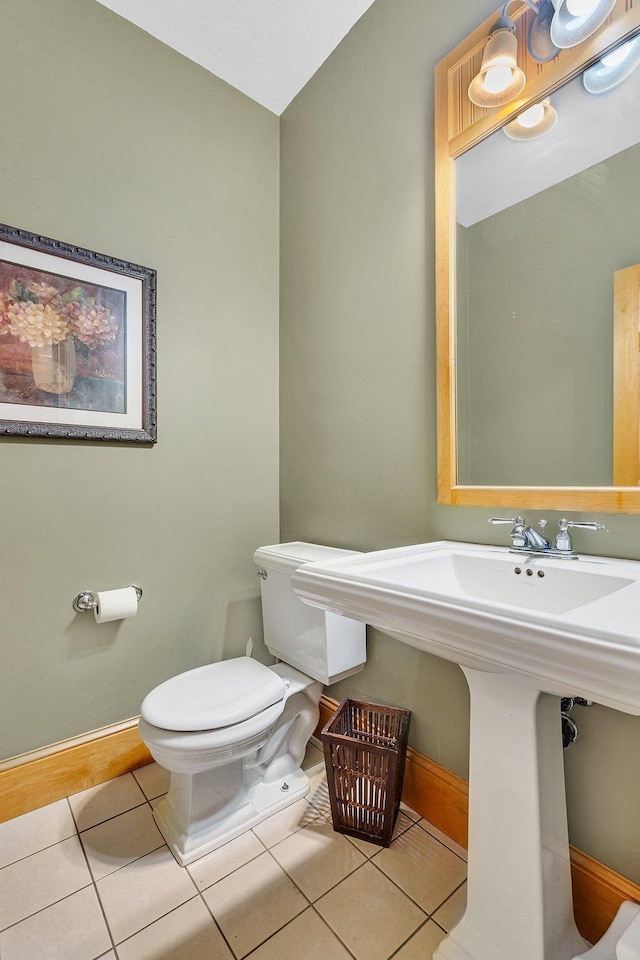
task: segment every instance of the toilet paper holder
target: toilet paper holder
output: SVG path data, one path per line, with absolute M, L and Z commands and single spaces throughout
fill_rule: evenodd
M 96 592 L 90 591 L 83 591 L 77 595 L 73 601 L 73 608 L 78 614 L 90 610 L 95 610 L 98 604 L 98 597 Z M 129 584 L 136 591 L 138 602 L 140 601 L 143 595 L 142 587 L 136 584 Z

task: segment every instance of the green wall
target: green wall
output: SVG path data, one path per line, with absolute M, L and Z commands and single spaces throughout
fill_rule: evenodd
M 90 0 L 22 0 L 3 11 L 1 221 L 158 269 L 159 444 L 154 448 L 3 439 L 0 444 L 3 523 L 1 644 L 3 669 L 0 756 L 7 756 L 137 714 L 143 695 L 161 679 L 209 660 L 241 654 L 250 635 L 262 657 L 259 597 L 250 556 L 257 545 L 278 540 L 277 470 L 278 118 Z M 445 538 L 504 544 L 505 529 L 487 527 L 488 510 L 438 507 L 435 498 L 435 417 L 432 75 L 434 63 L 494 9 L 494 0 L 469 5 L 459 0 L 377 0 L 281 119 L 281 275 L 282 541 L 295 538 L 366 549 Z M 579 714 L 583 738 L 566 756 L 572 839 L 579 847 L 639 880 L 640 721 L 596 706 Z M 459 668 L 371 632 L 367 670 L 330 690 L 331 695 L 359 694 L 412 708 L 412 744 L 463 776 L 467 766 L 468 696 Z M 72 613 L 71 599 L 82 588 L 103 589 L 140 581 L 146 592 L 136 619 L 100 627 Z M 640 559 L 640 519 L 608 516 L 609 533 L 576 536 L 578 549 Z
M 166 677 L 213 659 L 243 653 L 250 635 L 262 656 L 260 606 L 251 554 L 258 545 L 278 541 L 278 217 L 279 125 L 277 117 L 91 0 L 22 0 L 2 6 L 0 221 L 151 267 L 158 270 L 158 444 L 154 449 L 113 444 L 4 440 L 0 443 L 2 520 L 0 646 L 2 656 L 0 758 L 12 755 L 138 714 L 143 695 Z M 81 589 L 113 589 L 132 582 L 141 583 L 145 594 L 136 619 L 97 627 L 90 614 L 75 616 L 70 602 Z
M 460 0 L 377 0 L 283 115 L 281 128 L 281 539 L 300 538 L 367 550 L 436 539 L 506 544 L 506 529 L 487 525 L 488 509 L 440 507 L 436 503 L 433 96 L 433 65 L 495 9 L 495 1 L 469 4 Z M 571 836 L 576 846 L 640 881 L 640 823 L 636 814 L 640 787 L 640 720 L 596 706 L 579 712 L 582 739 L 565 755 Z M 468 699 L 464 678 L 458 668 L 371 631 L 368 664 L 364 672 L 330 689 L 331 696 L 360 695 L 412 708 L 411 741 L 416 748 L 464 777 L 467 771 Z M 610 532 L 575 536 L 578 550 L 640 558 L 640 518 L 604 517 Z M 547 514 L 552 526 L 561 515 Z

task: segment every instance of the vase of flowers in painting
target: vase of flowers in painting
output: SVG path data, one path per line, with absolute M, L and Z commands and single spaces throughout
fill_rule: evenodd
M 81 285 L 64 291 L 43 282 L 24 283 L 14 278 L 7 295 L 0 292 L 0 316 L 2 320 L 0 333 L 10 333 L 31 348 L 31 360 L 34 385 L 44 392 L 60 395 L 70 393 L 73 389 L 76 372 L 76 342 L 85 356 L 94 347 L 115 339 L 118 328 L 115 318 L 106 307 L 97 303 Z
M 43 391 L 54 394 L 67 394 L 73 389 L 76 371 L 76 357 L 74 340 L 70 337 L 59 342 L 33 346 L 31 347 L 33 380 L 36 387 Z

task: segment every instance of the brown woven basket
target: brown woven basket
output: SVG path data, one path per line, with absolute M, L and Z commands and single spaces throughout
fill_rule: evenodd
M 334 829 L 339 832 L 388 847 L 394 830 L 401 798 L 410 717 L 411 711 L 345 698 L 322 732 L 322 738 Z

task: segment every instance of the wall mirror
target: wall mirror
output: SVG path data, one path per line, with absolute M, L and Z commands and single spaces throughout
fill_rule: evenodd
M 480 65 L 487 36 L 500 11 L 457 47 L 436 69 L 438 388 L 438 500 L 449 504 L 640 513 L 640 68 L 614 89 L 599 96 L 586 92 L 583 71 L 640 30 L 640 8 L 623 0 L 592 38 L 542 65 L 529 59 L 525 43 L 532 7 L 514 4 L 519 65 L 528 77 L 523 93 L 508 106 L 487 111 L 469 102 L 467 88 Z M 539 139 L 513 140 L 502 129 L 533 104 L 548 98 L 559 117 L 554 129 Z

